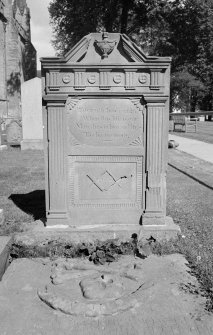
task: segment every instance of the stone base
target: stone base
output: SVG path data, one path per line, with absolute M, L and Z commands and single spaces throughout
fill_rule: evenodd
M 160 225 L 159 224 L 155 225 L 154 224 L 150 225 L 143 225 L 140 232 L 139 239 L 143 241 L 145 239 L 151 236 L 152 236 L 158 240 L 168 240 L 172 238 L 176 238 L 178 234 L 180 234 L 181 231 L 179 226 L 175 224 L 172 218 L 167 216 L 164 220 L 164 224 Z
M 93 242 L 97 240 L 101 241 L 105 241 L 109 239 L 118 239 L 122 241 L 129 241 L 133 233 L 135 233 L 139 236 L 141 228 L 141 225 L 116 225 L 104 224 L 102 225 L 83 225 L 76 228 L 65 225 L 55 225 L 43 227 L 41 225 L 34 228 L 33 233 L 35 233 L 39 240 L 39 236 L 43 239 L 45 235 L 48 239 L 55 238 L 59 238 L 64 239 L 68 241 L 78 243 L 89 242 Z
M 41 243 L 41 239 L 64 239 L 68 241 L 77 243 L 88 242 L 93 242 L 97 240 L 104 241 L 108 239 L 118 239 L 122 241 L 126 241 L 130 240 L 133 233 L 136 233 L 141 241 L 142 241 L 152 236 L 158 240 L 168 240 L 172 238 L 176 238 L 180 230 L 179 226 L 175 225 L 171 217 L 167 217 L 163 220 L 165 224 L 159 225 L 115 225 L 106 224 L 100 225 L 83 225 L 76 228 L 74 227 L 70 227 L 67 225 L 55 225 L 44 227 L 42 222 L 38 223 L 34 228 L 32 233 L 26 233 L 26 241 L 31 239 L 31 237 Z
M 37 139 L 35 140 L 22 140 L 21 143 L 21 150 L 43 150 L 43 140 L 41 139 Z
M 7 150 L 7 145 L 0 145 L 0 151 L 2 151 Z

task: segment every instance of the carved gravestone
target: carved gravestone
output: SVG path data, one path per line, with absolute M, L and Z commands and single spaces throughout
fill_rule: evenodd
M 168 227 L 166 215 L 166 175 L 168 136 L 168 120 L 170 65 L 171 59 L 167 57 L 162 58 L 146 56 L 127 36 L 115 33 L 93 33 L 85 37 L 63 58 L 42 58 L 43 94 L 43 109 L 45 125 L 46 191 L 47 225 L 67 225 L 78 228 L 101 227 L 108 229 L 119 229 L 139 231 L 142 225 L 146 229 L 166 230 Z
M 19 120 L 13 120 L 8 124 L 7 129 L 7 143 L 13 145 L 20 145 L 20 143 L 22 139 L 22 128 L 21 121 Z

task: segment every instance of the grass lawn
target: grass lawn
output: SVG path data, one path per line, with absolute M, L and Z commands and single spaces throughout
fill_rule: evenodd
M 181 236 L 178 240 L 162 244 L 156 252 L 161 253 L 165 253 L 180 252 L 184 254 L 189 262 L 191 268 L 199 279 L 205 292 L 209 298 L 209 310 L 213 309 L 213 201 L 213 165 L 194 158 L 195 157 L 173 150 L 169 150 L 169 162 L 173 165 L 168 167 L 167 184 L 167 215 L 172 216 L 174 220 L 181 228 Z M 8 151 L 0 152 L 0 208 L 4 208 L 5 219 L 5 223 L 0 229 L 0 235 L 9 234 L 16 231 L 22 231 L 27 230 L 34 220 L 43 217 L 45 212 L 44 201 L 44 164 L 42 152 L 30 151 L 10 150 Z
M 201 122 L 203 121 L 198 121 L 197 124 L 197 130 L 198 131 L 194 132 L 194 128 L 190 129 L 189 129 L 187 133 L 182 131 L 182 127 L 180 126 L 179 125 L 179 130 L 177 126 L 176 128 L 178 130 L 174 132 L 172 131 L 169 133 L 176 135 L 183 137 L 184 137 L 201 141 L 213 144 L 213 122 L 207 121 Z
M 169 253 L 173 250 L 183 253 L 189 262 L 191 269 L 199 279 L 205 295 L 209 298 L 207 308 L 213 311 L 213 165 L 204 161 L 196 159 L 189 155 L 171 150 L 169 153 L 169 162 L 178 169 L 168 166 L 167 185 L 167 214 L 173 217 L 175 223 L 179 225 L 181 229 L 181 233 L 184 238 L 180 238 L 174 245 L 169 244 L 164 247 L 169 249 L 164 251 Z M 187 174 L 192 176 L 192 178 L 179 171 L 181 170 Z M 194 180 L 196 178 L 198 182 Z
M 20 149 L 13 149 L 0 152 L 0 208 L 4 209 L 5 223 L 0 229 L 0 235 L 9 234 L 13 232 L 22 231 L 27 229 L 30 222 L 39 218 L 40 211 L 44 212 L 44 165 L 43 154 L 38 151 L 20 151 Z M 33 196 L 25 196 L 25 194 L 37 190 Z M 10 196 L 13 200 L 9 200 Z

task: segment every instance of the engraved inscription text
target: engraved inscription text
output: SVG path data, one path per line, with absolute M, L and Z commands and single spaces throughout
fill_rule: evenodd
M 137 137 L 142 137 L 143 121 L 142 111 L 135 107 L 129 99 L 86 99 L 81 101 L 71 110 L 68 109 L 69 131 L 80 143 L 85 144 L 99 146 L 108 145 L 112 146 L 121 145 L 127 145 L 132 143 Z

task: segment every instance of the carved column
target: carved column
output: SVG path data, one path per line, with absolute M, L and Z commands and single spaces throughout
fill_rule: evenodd
M 130 69 L 129 71 L 129 69 L 125 69 L 125 89 L 128 90 L 135 90 L 134 82 L 135 80 L 135 74 L 134 70 Z
M 151 69 L 150 87 L 151 90 L 159 90 L 161 85 L 161 69 Z
M 99 75 L 100 79 L 99 77 L 99 88 L 102 90 L 106 90 L 110 89 L 110 71 L 112 70 L 100 69 L 99 70 L 100 74 Z
M 86 84 L 85 82 L 86 78 L 85 71 L 81 70 L 79 71 L 75 70 L 77 71 L 74 71 L 74 86 L 75 90 L 85 90 Z
M 164 162 L 165 148 L 165 140 L 164 142 L 165 132 L 164 116 L 165 114 L 165 103 L 147 103 L 147 114 L 146 155 L 146 191 L 145 212 L 143 216 L 143 224 L 161 224 L 165 222 L 165 213 L 166 201 L 165 197 L 166 193 L 165 166 Z
M 65 156 L 66 132 L 65 121 L 64 104 L 53 105 L 49 105 L 47 115 L 48 113 L 48 133 L 47 137 L 48 143 L 48 149 L 49 171 L 49 212 L 48 216 L 53 219 L 56 218 L 65 218 L 67 210 L 66 197 L 66 175 Z
M 49 90 L 52 91 L 58 91 L 59 89 L 59 72 L 61 71 L 53 70 L 55 71 L 50 71 L 49 76 Z

